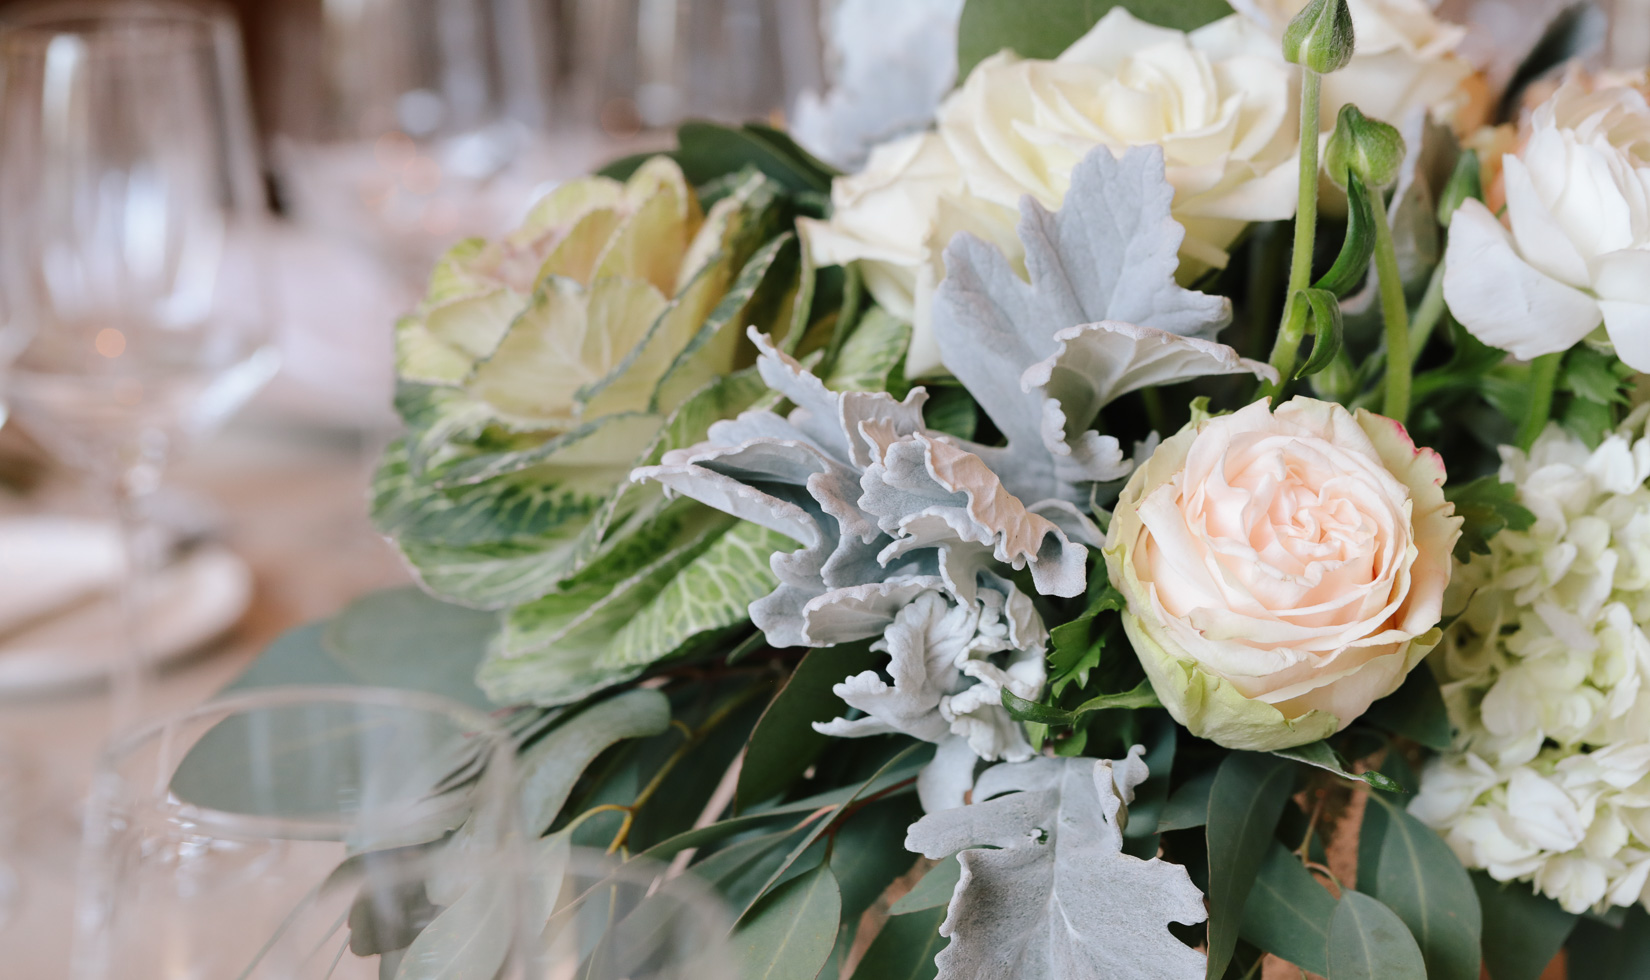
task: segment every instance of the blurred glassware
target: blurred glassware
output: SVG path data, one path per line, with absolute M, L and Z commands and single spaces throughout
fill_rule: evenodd
M 308 77 L 287 82 L 274 143 L 284 200 L 299 223 L 335 240 L 358 242 L 383 260 L 409 286 L 409 301 L 419 294 L 435 259 L 455 240 L 472 235 L 497 235 L 521 218 L 547 174 L 545 132 L 549 83 L 547 6 L 529 0 L 322 0 L 317 29 L 282 32 L 281 71 Z
M 258 167 L 238 31 L 221 8 L 172 0 L 43 0 L 0 10 L 0 234 L 0 291 L 7 296 L 5 333 L 27 339 L 6 378 L 7 399 L 17 419 L 48 449 L 100 477 L 115 498 L 126 542 L 125 631 L 130 653 L 116 677 L 115 718 L 135 716 L 141 684 L 143 587 L 163 556 L 144 517 L 144 502 L 157 486 L 170 450 L 179 439 L 208 432 L 235 411 L 273 375 L 278 358 L 270 346 L 261 236 L 267 209 Z
M 565 0 L 563 16 L 571 22 L 575 42 L 568 76 L 578 86 L 573 99 L 607 137 L 624 141 L 645 130 L 669 127 L 688 119 L 707 119 L 721 122 L 774 121 L 802 92 L 820 87 L 823 74 L 819 0 Z
M 87 814 L 73 975 L 77 980 L 161 980 L 238 977 L 247 980 L 364 980 L 410 974 L 540 980 L 535 943 L 524 941 L 530 927 L 512 743 L 505 732 L 478 711 L 436 696 L 378 689 L 296 687 L 231 695 L 142 729 L 109 749 L 94 780 Z
M 535 887 L 548 893 L 552 911 L 542 938 L 547 980 L 722 980 L 739 975 L 727 938 L 733 919 L 724 900 L 691 874 L 672 876 L 669 868 L 637 858 L 623 863 L 596 850 L 557 848 L 559 834 L 540 843 L 540 859 L 535 866 Z

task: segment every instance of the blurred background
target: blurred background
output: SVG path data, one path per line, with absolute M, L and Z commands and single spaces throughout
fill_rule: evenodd
M 366 518 L 368 489 L 376 455 L 395 434 L 392 325 L 423 293 L 432 263 L 454 241 L 506 232 L 549 188 L 622 155 L 671 146 L 673 126 L 686 119 L 788 121 L 817 106 L 842 69 L 832 47 L 832 11 L 860 0 L 230 0 L 250 81 L 248 138 L 254 209 L 270 215 L 259 276 L 267 343 L 243 362 L 263 371 L 169 457 L 143 493 L 144 524 L 159 528 L 153 579 L 165 594 L 144 657 L 166 670 L 150 697 L 149 711 L 195 703 L 225 685 L 283 630 L 331 614 L 365 592 L 409 582 L 408 572 Z M 99 691 L 122 652 L 118 583 L 127 575 L 108 499 L 130 494 L 136 468 L 122 461 L 113 479 L 63 452 L 49 423 L 62 419 L 17 408 L 21 422 L 0 429 L 0 977 L 66 977 L 78 798 L 111 714 Z M 1490 74 L 1519 59 L 1564 0 L 1442 0 L 1441 15 L 1474 26 L 1471 56 Z M 1650 63 L 1650 0 L 1600 2 L 1612 19 L 1594 60 L 1617 67 Z M 960 0 L 920 0 L 937 9 L 960 9 Z M 0 20 L 18 6 L 0 0 Z M 809 145 L 834 163 L 831 147 Z

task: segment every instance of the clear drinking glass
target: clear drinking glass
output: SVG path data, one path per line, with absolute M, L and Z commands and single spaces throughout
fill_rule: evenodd
M 117 717 L 134 711 L 142 654 L 139 587 L 160 557 L 142 524 L 143 499 L 155 489 L 170 449 L 179 439 L 206 431 L 230 415 L 268 379 L 275 367 L 265 292 L 261 237 L 267 208 L 258 166 L 238 33 L 232 19 L 218 8 L 169 0 L 48 0 L 0 10 L 0 217 L 0 341 L 20 348 L 4 386 L 13 416 L 52 451 L 99 476 L 116 498 L 128 544 L 127 640 L 134 650 L 117 701 Z
M 229 696 L 143 729 L 109 749 L 96 777 L 88 807 L 73 977 L 77 980 L 369 980 L 402 976 L 540 980 L 526 892 L 528 859 L 521 839 L 511 740 L 487 716 L 439 697 L 379 689 L 299 687 Z

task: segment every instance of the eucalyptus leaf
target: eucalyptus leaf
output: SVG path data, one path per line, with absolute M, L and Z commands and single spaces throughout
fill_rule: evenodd
M 1344 759 L 1324 740 L 1288 749 L 1274 750 L 1274 755 L 1333 773 L 1346 779 L 1361 781 L 1376 789 L 1391 793 L 1403 792 L 1403 787 L 1392 779 L 1374 770 L 1359 774 L 1351 772 L 1347 767 Z
M 1539 980 L 1576 926 L 1578 916 L 1565 911 L 1556 901 L 1536 893 L 1528 884 L 1518 882 L 1498 883 L 1484 871 L 1473 871 L 1471 876 L 1482 912 L 1483 958 L 1490 980 Z
M 844 818 L 835 832 L 830 854 L 830 864 L 841 889 L 843 925 L 856 928 L 863 915 L 896 880 L 910 868 L 912 857 L 903 847 L 907 828 L 923 814 L 915 798 L 908 795 L 870 802 Z
M 841 898 L 836 880 L 828 864 L 822 865 L 789 881 L 758 902 L 734 930 L 730 940 L 741 980 L 814 980 L 832 953 L 840 920 Z
M 1584 917 L 1578 920 L 1567 945 L 1568 975 L 1579 980 L 1637 980 L 1650 976 L 1650 917 L 1641 906 L 1635 906 L 1627 911 L 1622 926 L 1614 927 Z
M 514 894 L 507 881 L 485 876 L 478 880 L 453 904 L 442 911 L 413 941 L 404 954 L 395 975 L 396 980 L 488 980 L 496 976 L 509 958 L 515 935 L 511 905 Z
M 1024 58 L 1053 59 L 1090 30 L 1111 8 L 1122 6 L 1144 21 L 1182 30 L 1191 30 L 1231 14 L 1231 7 L 1223 0 L 968 0 L 963 10 L 958 39 L 958 78 L 965 78 L 979 62 L 1007 47 Z
M 736 802 L 743 809 L 778 796 L 803 773 L 832 739 L 814 730 L 813 723 L 827 721 L 844 713 L 847 707 L 830 689 L 845 678 L 875 667 L 882 658 L 864 643 L 811 650 L 796 667 L 785 685 L 770 703 L 749 740 L 738 779 Z
M 1395 693 L 1373 704 L 1360 720 L 1390 733 L 1409 739 L 1437 752 L 1447 751 L 1452 744 L 1453 730 L 1438 682 L 1431 669 L 1424 664 L 1411 672 Z
M 1385 808 L 1388 822 L 1384 832 L 1379 867 L 1373 895 L 1395 912 L 1408 928 L 1422 952 L 1429 980 L 1478 980 L 1480 973 L 1481 914 L 1476 891 L 1466 870 L 1442 838 L 1382 794 L 1371 794 L 1368 806 Z
M 326 625 L 321 644 L 358 684 L 404 689 L 436 694 L 488 710 L 493 706 L 473 682 L 474 671 L 499 623 L 496 614 L 453 606 L 410 587 L 370 594 L 352 603 Z
M 1348 890 L 1342 896 L 1331 919 L 1327 950 L 1327 980 L 1428 980 L 1426 967 L 1417 944 L 1396 914 L 1379 901 L 1360 892 Z
M 1239 934 L 1244 941 L 1286 960 L 1307 971 L 1321 976 L 1328 971 L 1327 946 L 1330 924 L 1338 902 L 1284 845 L 1274 840 L 1271 844 L 1246 902 Z
M 890 918 L 867 950 L 852 976 L 852 980 L 934 980 L 938 972 L 936 958 L 949 941 L 938 932 L 946 914 L 943 904 Z
M 1209 769 L 1194 776 L 1172 792 L 1165 806 L 1157 829 L 1158 833 L 1207 826 L 1211 795 L 1218 770 Z
M 1232 752 L 1220 764 L 1210 792 L 1206 836 L 1209 866 L 1208 979 L 1219 980 L 1235 950 L 1248 894 L 1269 850 L 1284 807 L 1293 789 L 1293 771 L 1287 759 L 1249 752 Z
M 955 855 L 942 860 L 927 872 L 914 888 L 894 904 L 889 911 L 896 916 L 947 906 L 950 902 L 961 874 L 961 867 Z
M 635 688 L 584 709 L 529 748 L 520 758 L 518 783 L 522 807 L 529 831 L 537 836 L 550 828 L 581 774 L 603 751 L 621 740 L 660 734 L 669 727 L 671 711 L 668 699 L 658 691 Z

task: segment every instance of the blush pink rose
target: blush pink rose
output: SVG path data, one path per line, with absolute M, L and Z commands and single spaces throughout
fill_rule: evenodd
M 1461 522 L 1443 496 L 1444 466 L 1436 452 L 1416 448 L 1403 427 L 1392 419 L 1300 397 L 1274 411 L 1263 401 L 1230 415 L 1198 419 L 1162 445 L 1132 476 L 1116 507 L 1105 547 L 1110 578 L 1127 599 L 1124 625 L 1162 702 L 1193 733 L 1233 748 L 1269 750 L 1311 742 L 1340 730 L 1401 684 L 1408 672 L 1437 644 L 1443 597 Z

